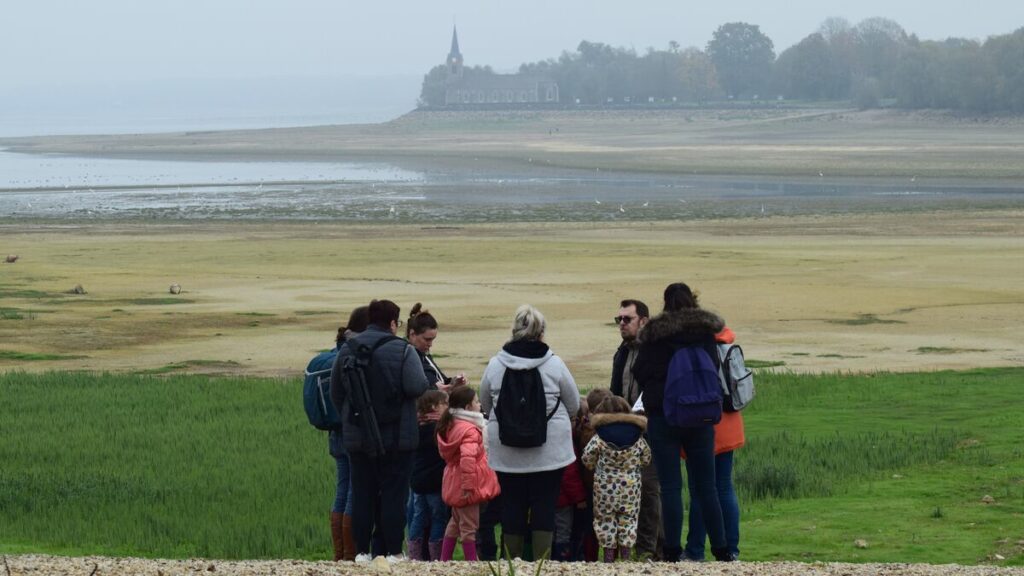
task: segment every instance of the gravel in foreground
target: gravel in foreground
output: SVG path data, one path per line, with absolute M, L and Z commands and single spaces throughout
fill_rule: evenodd
M 45 575 L 117 576 L 124 575 L 141 575 L 162 576 L 203 574 L 300 576 L 378 574 L 389 573 L 398 576 L 449 576 L 490 575 L 486 563 L 449 562 L 444 563 L 406 562 L 390 566 L 385 562 L 366 564 L 298 561 L 292 560 L 262 561 L 160 560 L 130 558 L 88 557 L 64 557 L 37 555 L 12 555 L 3 557 L 2 576 Z M 874 576 L 878 575 L 937 576 L 957 575 L 972 576 L 1024 576 L 1024 567 L 1008 568 L 977 566 L 911 564 L 871 564 L 766 562 L 738 562 L 729 564 L 715 563 L 619 563 L 612 565 L 586 563 L 546 563 L 541 573 L 545 575 L 582 575 L 589 576 L 634 575 L 655 576 L 663 574 L 713 576 L 781 576 L 800 575 L 823 576 Z M 516 574 L 530 576 L 534 574 L 535 564 L 516 561 Z M 502 563 L 502 575 L 507 574 L 507 565 Z

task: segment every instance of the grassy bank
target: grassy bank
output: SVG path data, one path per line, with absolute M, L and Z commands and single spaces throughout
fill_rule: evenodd
M 0 551 L 217 558 L 325 558 L 330 547 L 326 519 L 332 496 L 333 464 L 326 451 L 326 439 L 305 423 L 297 380 L 52 372 L 31 375 L 11 371 L 0 379 Z M 1020 540 L 1024 539 L 1024 436 L 1017 408 L 1024 369 L 994 369 L 965 372 L 806 376 L 761 374 L 757 400 L 745 413 L 749 444 L 737 454 L 736 477 L 743 508 L 743 559 L 767 559 L 977 563 L 991 561 L 997 553 L 1021 565 Z M 854 548 L 855 539 L 866 539 L 868 548 Z
M 1010 179 L 1024 176 L 1024 166 L 1019 161 L 1024 144 L 1024 123 L 1017 117 L 960 117 L 943 112 L 861 111 L 849 109 L 763 109 L 512 111 L 464 112 L 416 112 L 383 124 L 141 135 L 63 136 L 0 139 L 0 145 L 13 151 L 113 157 L 338 161 L 387 161 L 405 165 L 478 169 L 492 164 L 525 167 L 534 166 L 688 174 L 765 175 L 791 177 L 839 176 L 908 178 L 981 178 Z

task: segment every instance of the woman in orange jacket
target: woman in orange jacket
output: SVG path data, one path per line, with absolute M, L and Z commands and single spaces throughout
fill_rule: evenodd
M 723 411 L 721 420 L 715 427 L 715 474 L 717 491 L 722 511 L 729 553 L 737 559 L 739 554 L 739 525 L 740 511 L 733 483 L 733 452 L 745 444 L 744 424 L 741 412 L 729 412 Z M 691 508 L 684 552 L 687 559 L 699 561 L 704 561 L 706 532 L 698 501 L 692 497 L 693 489 L 691 484 Z M 715 335 L 716 342 L 729 345 L 735 341 L 735 334 L 727 327 Z M 685 452 L 680 454 L 685 460 Z
M 441 561 L 448 561 L 452 559 L 457 540 L 461 538 L 465 560 L 477 560 L 476 541 L 476 532 L 479 526 L 480 504 L 496 497 L 501 491 L 495 472 L 488 465 L 484 439 L 485 424 L 477 394 L 470 386 L 458 386 L 451 391 L 448 401 L 448 411 L 443 414 L 437 424 L 437 443 L 440 455 L 446 462 L 442 484 L 442 497 L 445 503 L 452 507 L 452 513 L 442 542 Z

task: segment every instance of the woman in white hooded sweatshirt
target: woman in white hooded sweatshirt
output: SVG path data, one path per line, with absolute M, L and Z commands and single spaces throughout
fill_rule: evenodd
M 564 468 L 575 463 L 570 415 L 579 410 L 579 393 L 574 380 L 565 364 L 543 341 L 546 326 L 544 316 L 532 306 L 522 305 L 516 311 L 512 328 L 512 338 L 490 361 L 483 375 L 480 392 L 482 410 L 489 416 L 486 434 L 489 464 L 497 474 L 502 494 L 501 522 L 505 545 L 512 558 L 521 557 L 529 518 L 534 559 L 539 559 L 550 553 L 554 528 L 555 509 Z M 506 370 L 527 370 L 536 368 L 541 378 L 545 400 L 545 413 L 551 416 L 546 421 L 546 439 L 541 445 L 533 447 L 517 447 L 504 444 L 498 420 L 495 414 Z

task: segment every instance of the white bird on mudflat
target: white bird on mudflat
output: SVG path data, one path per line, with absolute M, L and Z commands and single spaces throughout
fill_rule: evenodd
M 396 211 L 394 206 L 392 204 L 389 209 L 389 214 L 393 216 L 396 214 Z
M 594 201 L 596 205 L 601 205 L 602 203 L 601 201 L 595 198 Z
M 624 213 L 625 213 L 625 210 L 622 204 L 620 204 L 619 207 L 619 212 Z
M 642 206 L 646 208 L 647 207 L 649 206 L 649 201 L 645 201 Z

